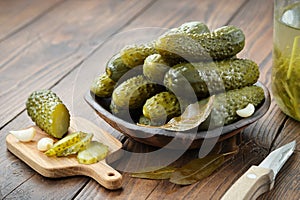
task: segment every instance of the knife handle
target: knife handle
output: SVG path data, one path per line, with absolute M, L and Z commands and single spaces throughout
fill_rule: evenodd
M 239 200 L 241 199 L 246 200 L 253 200 L 260 196 L 262 194 L 272 189 L 274 185 L 273 177 L 274 175 L 273 170 L 256 166 L 252 166 L 251 168 L 238 179 L 224 195 L 221 200 L 230 200 L 234 199 Z

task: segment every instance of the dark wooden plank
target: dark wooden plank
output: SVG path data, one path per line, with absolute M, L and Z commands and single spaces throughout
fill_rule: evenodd
M 1 92 L 0 97 L 3 110 L 1 112 L 6 113 L 1 115 L 1 126 L 17 114 L 24 109 L 24 104 L 29 93 L 38 88 L 47 88 L 51 87 L 80 63 L 88 55 L 102 43 L 105 38 L 112 34 L 125 24 L 152 1 L 133 1 L 127 2 L 117 1 L 90 1 L 86 2 L 78 1 L 68 1 L 52 11 L 19 33 L 0 44 L 3 54 L 1 53 L 0 57 L 4 58 L 9 55 L 11 56 L 2 60 L 4 64 L 0 70 L 1 74 Z M 43 189 L 37 187 L 35 194 L 44 198 L 43 190 L 47 187 L 45 187 L 44 179 L 39 176 L 33 176 L 35 173 L 10 153 L 6 151 L 5 138 L 9 130 L 15 130 L 28 126 L 32 123 L 25 112 L 24 112 L 5 127 L 1 129 L 0 134 L 1 141 L 0 150 L 1 160 L 0 164 L 2 168 L 10 170 L 0 170 L 1 184 L 1 195 L 6 196 L 11 193 L 12 197 L 22 196 L 23 188 L 14 190 L 32 176 L 31 189 L 35 185 L 44 185 Z M 59 199 L 63 198 L 65 194 L 64 190 L 70 192 L 69 199 L 85 184 L 86 178 L 77 178 L 72 181 L 49 180 L 50 189 L 54 184 L 50 181 L 54 181 L 56 186 L 48 192 L 54 194 L 63 187 L 65 189 L 56 195 Z M 64 97 L 70 97 L 74 81 L 78 75 L 78 69 L 71 78 L 65 81 L 71 85 L 66 89 L 62 83 L 60 91 L 64 91 L 65 96 L 57 93 L 68 105 L 72 105 Z M 12 54 L 17 46 L 25 43 L 26 51 L 19 54 Z M 79 94 L 73 94 L 77 97 L 77 101 L 83 100 L 83 93 L 87 90 L 86 88 Z M 31 39 L 28 35 L 35 36 L 38 32 L 43 35 L 38 39 Z M 87 109 L 94 118 L 96 118 L 95 113 L 85 105 Z M 85 83 L 88 89 L 91 80 Z M 9 101 L 10 106 L 3 106 Z M 93 68 L 97 71 L 99 66 Z M 122 16 L 124 20 L 119 20 Z M 35 195 L 30 192 L 28 194 Z
M 258 164 L 265 155 L 265 151 L 259 147 L 249 145 L 253 147 L 240 153 L 235 160 L 226 164 L 216 173 L 211 177 L 204 181 L 188 187 L 178 187 L 168 183 L 167 181 L 160 181 L 133 179 L 125 175 L 124 178 L 124 186 L 123 190 L 111 192 L 104 189 L 93 181 L 89 182 L 77 198 L 82 199 L 94 197 L 101 198 L 115 198 L 119 199 L 138 198 L 138 197 L 155 199 L 158 198 L 197 198 L 201 197 L 205 198 L 218 199 L 223 193 L 247 168 L 253 164 Z M 98 118 L 85 104 L 83 100 L 80 100 L 81 96 L 88 87 L 88 83 L 84 83 L 78 87 L 81 88 L 72 94 L 76 96 L 75 100 L 70 97 L 70 88 L 77 88 L 68 86 L 75 82 L 78 76 L 91 77 L 90 73 L 97 73 L 97 69 L 93 67 L 93 71 L 89 71 L 87 76 L 80 69 L 73 72 L 54 88 L 68 105 L 73 105 L 72 112 L 87 117 L 98 123 Z M 7 197 L 21 197 L 21 191 L 25 191 L 34 188 L 26 197 L 30 198 L 35 197 L 43 197 L 43 194 L 37 190 L 45 190 L 50 183 L 52 187 L 47 193 L 53 193 L 65 184 L 64 191 L 55 197 L 61 197 L 70 198 L 77 189 L 84 184 L 85 179 L 78 178 L 83 182 L 74 185 L 66 183 L 60 180 L 50 180 L 36 175 L 30 178 L 30 174 L 26 176 L 30 179 L 23 184 L 14 192 Z M 28 124 L 27 118 L 24 114 L 7 126 L 11 128 Z M 271 119 L 266 125 L 263 120 L 261 125 L 254 125 L 257 129 L 255 132 L 263 131 L 270 132 L 270 130 L 264 130 L 272 127 Z M 253 50 L 251 54 L 261 63 L 265 62 L 263 56 Z M 272 198 L 275 194 L 278 198 L 280 193 L 276 193 L 272 196 L 268 193 L 264 199 Z M 290 175 L 290 183 L 293 183 L 295 176 Z M 282 183 L 278 181 L 275 187 L 280 188 Z M 278 111 L 271 111 L 271 115 L 276 116 Z M 292 188 L 296 190 L 300 187 L 294 184 Z M 260 9 L 255 12 L 248 10 L 255 16 Z M 69 190 L 72 195 L 68 196 L 64 196 Z M 261 6 L 261 10 L 267 11 L 266 7 Z M 24 166 L 20 169 L 31 171 Z M 11 170 L 6 177 L 12 176 Z M 270 133 L 271 141 L 274 139 L 273 135 Z M 259 4 L 261 1 L 257 1 L 253 4 Z M 139 24 L 132 24 L 138 28 Z M 99 67 L 100 72 L 104 67 Z M 243 15 L 247 11 L 246 6 Z M 213 188 L 213 190 L 207 190 L 207 188 Z M 254 35 L 252 40 L 256 41 Z M 294 163 L 296 170 L 298 166 Z M 180 24 L 179 21 L 173 24 Z M 236 24 L 238 19 L 234 19 Z M 252 8 L 255 8 L 251 2 Z M 153 7 L 159 7 L 154 4 Z M 146 192 L 140 192 L 144 190 Z
M 274 142 L 274 144 L 272 148 L 275 149 L 281 146 L 294 140 L 296 140 L 297 145 L 296 146 L 296 151 L 300 152 L 300 133 L 299 135 L 300 130 L 300 126 L 299 122 L 289 117 L 287 117 L 287 119 L 285 123 L 283 125 L 282 129 L 280 133 Z
M 0 170 L 0 187 L 1 195 L 4 197 L 17 187 L 23 182 L 35 174 L 35 172 L 21 161 L 6 150 L 5 138 L 9 131 L 10 130 L 16 130 L 21 129 L 28 126 L 30 124 L 31 124 L 30 120 L 28 119 L 25 113 L 22 115 L 25 116 L 23 119 L 10 124 L 5 128 L 1 130 L 0 139 L 0 167 L 4 170 Z
M 39 0 L 29 0 L 25 1 L 19 0 L 12 0 L 10 1 L 0 1 L 0 41 L 3 40 L 30 23 L 43 15 L 48 11 L 52 9 L 56 6 L 60 4 L 63 0 L 44 1 L 40 2 Z
M 228 1 L 224 0 L 214 1 L 216 0 L 208 1 L 194 1 L 192 0 L 184 1 L 160 0 L 155 3 L 147 10 L 142 13 L 138 18 L 130 23 L 124 30 L 128 30 L 139 27 L 139 28 L 148 27 L 174 28 L 186 22 L 191 21 L 201 21 L 207 24 L 211 30 L 215 29 L 227 24 L 229 20 L 238 10 L 242 6 L 245 1 L 241 0 L 237 1 L 230 0 Z
M 98 60 L 103 60 L 104 63 L 110 55 L 105 55 L 99 49 L 92 58 L 85 61 L 81 66 L 66 77 L 57 86 L 53 88 L 63 100 L 66 104 L 70 106 L 70 109 L 73 115 L 79 115 L 93 120 L 102 126 L 101 121 L 91 109 L 87 105 L 84 101 L 83 98 L 84 93 L 88 90 L 90 82 L 95 76 L 99 72 L 104 70 L 104 66 L 98 63 Z M 21 190 L 26 190 L 35 186 L 33 190 L 32 188 L 29 196 L 37 198 L 43 197 L 43 194 L 38 191 L 43 191 L 45 185 L 55 185 L 48 189 L 49 193 L 53 193 L 61 187 L 61 184 L 66 184 L 62 181 L 54 180 L 55 184 L 53 184 L 53 180 L 36 176 L 26 178 L 24 183 L 18 188 Z M 141 187 L 145 184 L 144 180 L 133 180 L 125 176 L 124 184 L 126 189 L 123 190 L 120 198 L 134 197 L 137 193 L 132 193 L 130 187 L 135 191 L 140 191 Z M 28 117 L 24 113 L 2 131 L 6 131 L 13 128 L 16 124 L 21 125 L 20 121 L 24 121 L 30 124 Z M 86 187 L 88 189 L 92 189 L 86 194 L 93 194 L 98 193 L 100 186 L 91 181 Z M 76 185 L 65 185 L 65 193 L 73 191 L 82 187 L 83 182 L 81 182 Z M 157 182 L 153 181 L 143 195 L 147 196 L 157 186 Z M 114 196 L 120 192 L 111 193 L 106 190 L 105 189 L 103 195 Z M 19 192 L 14 192 L 6 197 L 14 197 L 18 196 Z M 194 2 L 197 7 L 198 11 L 202 10 L 201 4 L 199 5 Z M 220 26 L 227 22 L 222 18 L 224 20 L 220 22 Z M 227 13 L 227 19 L 229 19 L 232 13 Z M 58 193 L 56 197 L 60 199 L 62 194 Z M 151 14 L 151 9 L 147 14 L 147 15 Z M 83 193 L 83 197 L 85 197 L 85 190 Z M 213 1 L 211 5 L 217 2 Z M 161 15 L 165 14 L 161 11 Z M 43 48 L 47 49 L 47 45 Z M 98 54 L 101 57 L 97 57 Z M 73 91 L 72 95 L 70 91 Z
M 24 102 L 31 91 L 40 88 L 49 88 L 55 84 L 77 65 L 83 61 L 85 57 L 95 50 L 105 39 L 125 25 L 138 13 L 146 6 L 153 1 L 149 0 L 145 1 L 130 1 L 110 0 L 100 1 L 95 0 L 87 1 L 82 1 L 76 0 L 63 2 L 58 8 L 52 10 L 42 17 L 9 38 L 0 43 L 0 78 L 1 82 L 0 97 L 0 102 L 11 102 L 9 107 L 5 103 L 1 103 L 0 108 L 0 128 L 17 114 L 24 109 Z
M 30 179 L 32 180 L 31 185 L 25 187 L 22 185 L 11 192 L 6 198 L 9 199 L 58 199 L 56 198 L 63 199 L 71 199 L 76 195 L 78 191 L 88 180 L 88 178 L 79 176 L 78 177 L 74 177 L 55 179 L 47 179 L 46 183 L 45 181 L 44 183 L 45 178 L 37 174 L 36 174 Z M 35 186 L 39 185 L 39 190 L 31 189 L 37 187 Z

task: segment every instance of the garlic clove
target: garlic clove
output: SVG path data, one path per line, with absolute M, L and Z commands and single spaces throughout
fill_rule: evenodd
M 38 141 L 37 146 L 38 150 L 41 151 L 46 151 L 50 149 L 51 148 L 52 148 L 54 141 L 53 139 L 45 137 L 46 138 L 42 138 Z
M 253 104 L 249 103 L 245 108 L 241 109 L 240 109 L 236 111 L 237 115 L 244 118 L 249 117 L 255 112 L 255 108 Z
M 13 131 L 9 131 L 10 133 L 16 137 L 19 141 L 23 142 L 27 142 L 32 141 L 34 137 L 36 134 L 36 129 L 32 127 L 30 128 L 21 130 Z

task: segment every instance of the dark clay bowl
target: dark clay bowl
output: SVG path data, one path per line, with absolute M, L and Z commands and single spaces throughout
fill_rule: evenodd
M 207 131 L 201 131 L 197 132 L 197 130 L 190 131 L 184 132 L 178 132 L 163 130 L 159 128 L 152 128 L 139 126 L 133 123 L 128 122 L 115 116 L 109 111 L 110 98 L 98 98 L 94 96 L 91 92 L 86 92 L 85 99 L 90 106 L 96 111 L 99 116 L 103 119 L 111 126 L 125 135 L 131 138 L 136 141 L 149 145 L 159 147 L 163 147 L 173 149 L 192 149 L 200 147 L 204 140 L 221 141 L 225 140 L 237 134 L 245 128 L 262 117 L 266 113 L 269 108 L 271 100 L 270 98 L 270 94 L 266 86 L 259 82 L 255 84 L 263 88 L 265 95 L 265 99 L 264 101 L 251 117 L 241 119 L 234 123 L 218 128 Z

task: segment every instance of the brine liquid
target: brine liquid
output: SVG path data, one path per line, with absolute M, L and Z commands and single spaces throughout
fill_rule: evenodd
M 272 81 L 272 92 L 278 105 L 281 109 L 284 112 L 295 119 L 300 121 L 300 3 L 295 3 L 283 9 L 283 11 L 275 11 L 274 20 L 274 41 L 273 58 Z

